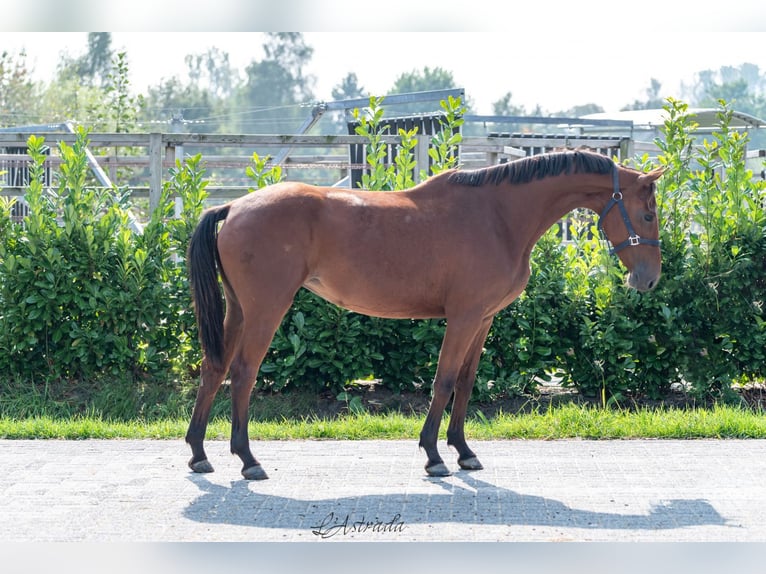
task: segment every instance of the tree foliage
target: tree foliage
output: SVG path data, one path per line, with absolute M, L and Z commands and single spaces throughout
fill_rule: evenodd
M 766 116 L 766 73 L 762 72 L 757 65 L 750 63 L 744 63 L 738 66 L 723 66 L 717 70 L 708 69 L 695 73 L 695 79 L 691 85 L 684 85 L 682 91 L 684 98 L 691 106 L 710 107 L 716 107 L 719 100 L 724 100 L 728 102 L 736 109 L 760 117 Z
M 368 91 L 360 84 L 356 73 L 350 72 L 335 86 L 333 88 L 331 93 L 333 100 L 339 101 L 342 100 L 369 97 Z
M 254 59 L 242 70 L 233 69 L 228 53 L 216 48 L 186 55 L 186 72 L 164 79 L 147 89 L 145 105 L 138 119 L 145 126 L 172 125 L 172 130 L 181 129 L 204 132 L 293 133 L 308 117 L 314 101 L 314 78 L 306 73 L 314 51 L 300 32 L 264 33 L 263 57 Z M 47 82 L 34 81 L 24 54 L 0 54 L 0 124 L 8 125 L 70 121 L 92 126 L 104 119 L 91 115 L 109 99 L 108 91 L 121 73 L 114 67 L 119 60 L 112 47 L 111 33 L 87 33 L 83 54 L 72 56 L 62 53 L 56 75 Z M 714 107 L 719 100 L 729 101 L 735 110 L 766 118 L 766 74 L 753 63 L 698 71 L 693 82 L 681 86 L 680 96 L 692 106 Z M 393 94 L 463 87 L 470 91 L 464 102 L 467 112 L 471 114 L 470 86 L 459 86 L 451 70 L 440 67 L 425 67 L 400 73 L 386 94 Z M 492 115 L 579 116 L 604 110 L 596 103 L 577 104 L 565 110 L 552 111 L 518 104 L 509 90 L 492 103 Z M 644 97 L 625 104 L 622 109 L 662 108 L 667 92 L 656 78 L 650 78 Z M 331 90 L 332 99 L 346 99 L 373 96 L 361 85 L 355 72 L 350 70 Z M 389 102 L 389 115 L 403 115 L 436 111 L 422 105 L 392 106 Z M 766 134 L 755 133 L 752 145 L 766 145 Z
M 454 88 L 456 85 L 452 72 L 446 70 L 440 67 L 431 68 L 427 66 L 420 70 L 414 70 L 400 74 L 396 79 L 393 86 L 388 94 L 397 94 L 424 91 Z
M 289 32 L 267 33 L 267 41 L 264 46 L 265 58 L 259 61 L 254 61 L 246 67 L 243 82 L 236 91 L 234 99 L 236 107 L 240 110 L 240 115 L 232 119 L 237 131 L 245 133 L 291 133 L 298 127 L 307 114 L 299 105 L 313 101 L 313 78 L 305 74 L 304 70 L 313 53 L 313 48 L 307 45 L 301 33 Z
M 642 100 L 634 100 L 634 102 L 623 107 L 622 110 L 660 109 L 664 106 L 665 100 L 661 93 L 662 87 L 661 82 L 654 78 L 651 78 L 650 85 L 646 90 L 646 99 Z
M 33 121 L 38 111 L 34 105 L 35 100 L 36 86 L 32 80 L 24 52 L 15 55 L 3 50 L 0 54 L 0 125 L 19 125 Z
M 499 99 L 492 103 L 492 115 L 517 116 L 528 115 L 529 113 L 525 107 L 525 106 L 513 103 L 513 95 L 511 91 L 508 91 Z M 540 111 L 539 107 L 531 113 L 535 116 Z
M 159 84 L 148 89 L 141 120 L 147 125 L 159 129 L 163 124 L 169 126 L 171 131 L 190 131 L 208 133 L 219 131 L 226 124 L 233 96 L 240 82 L 239 74 L 231 67 L 228 53 L 212 48 L 205 53 L 187 55 L 185 59 L 187 70 L 185 79 L 178 75 L 163 79 Z
M 716 107 L 719 101 L 726 101 L 739 112 L 743 112 L 762 119 L 766 117 L 766 71 L 762 71 L 757 65 L 750 63 L 744 63 L 738 66 L 723 66 L 716 70 L 709 69 L 698 72 L 695 76 L 695 80 L 689 85 L 682 85 L 682 98 L 694 107 Z M 751 146 L 756 147 L 766 147 L 766 133 L 760 133 L 764 130 L 753 131 Z
M 452 72 L 438 66 L 433 68 L 426 66 L 421 71 L 417 69 L 402 73 L 395 79 L 394 84 L 387 95 L 460 88 L 456 82 Z M 404 115 L 415 113 L 431 112 L 436 110 L 424 108 L 424 104 L 401 104 L 392 109 L 392 115 Z M 463 102 L 467 114 L 471 111 L 471 104 L 470 99 L 465 98 Z
M 85 84 L 89 86 L 99 86 L 104 87 L 112 70 L 113 59 L 115 55 L 111 46 L 111 33 L 106 32 L 87 34 L 87 52 L 79 57 L 73 57 L 66 55 L 62 56 L 59 65 L 59 74 L 70 75 L 75 75 Z
M 105 80 L 103 93 L 105 98 L 98 108 L 91 109 L 92 121 L 96 129 L 104 131 L 113 131 L 119 133 L 128 133 L 135 130 L 138 118 L 144 104 L 142 95 L 134 96 L 131 92 L 127 56 L 125 52 L 120 52 L 113 59 L 111 69 Z

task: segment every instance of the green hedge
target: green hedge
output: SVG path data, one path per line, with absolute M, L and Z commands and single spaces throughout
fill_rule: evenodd
M 663 246 L 663 276 L 656 290 L 642 295 L 623 286 L 623 271 L 596 238 L 592 219 L 578 218 L 574 243 L 562 245 L 554 229 L 543 237 L 533 252 L 531 281 L 520 298 L 496 316 L 479 368 L 475 397 L 488 400 L 497 395 L 534 391 L 539 382 L 555 377 L 584 394 L 616 401 L 636 394 L 662 399 L 674 383 L 683 383 L 701 397 L 728 398 L 732 384 L 763 379 L 766 368 L 766 224 L 764 183 L 754 181 L 744 167 L 745 136 L 729 128 L 731 110 L 721 101 L 718 130 L 703 142 L 693 140 L 694 124 L 683 103 L 670 99 L 666 107 L 669 116 L 658 162 L 667 168 L 658 190 Z M 59 389 L 59 396 L 73 402 L 92 400 L 93 381 L 123 385 L 131 396 L 124 409 L 138 412 L 165 397 L 192 392 L 200 356 L 183 259 L 186 242 L 199 217 L 206 192 L 202 157 L 189 158 L 173 170 L 159 206 L 141 235 L 129 231 L 130 192 L 98 193 L 87 184 L 86 132 L 81 130 L 74 146 L 59 145 L 63 159 L 55 194 L 45 193 L 41 183 L 43 138 L 30 137 L 29 148 L 36 165 L 27 194 L 31 214 L 23 226 L 9 222 L 10 202 L 3 200 L 0 222 L 0 382 Z M 345 312 L 302 289 L 278 331 L 263 366 L 259 386 L 276 390 L 299 388 L 340 392 L 353 380 L 374 377 L 393 390 L 428 388 L 435 373 L 444 321 L 388 321 Z M 460 143 L 453 129 L 459 123 L 459 102 L 444 102 L 446 128 L 433 159 L 435 172 L 450 166 L 449 147 Z M 366 182 L 385 190 L 410 181 L 404 174 L 413 133 L 399 132 L 403 142 L 396 165 Z M 256 155 L 248 173 L 258 185 L 279 179 Z M 358 130 L 372 141 L 379 132 L 378 99 Z M 172 218 L 172 195 L 181 196 L 185 207 L 181 219 Z M 646 170 L 651 162 L 646 156 L 634 162 Z
M 73 146 L 59 143 L 62 161 L 55 188 L 49 194 L 42 185 L 44 138 L 31 136 L 27 146 L 34 163 L 26 196 L 31 212 L 22 225 L 10 223 L 11 201 L 3 200 L 0 218 L 0 379 L 3 403 L 13 403 L 13 395 L 26 386 L 67 402 L 90 403 L 96 391 L 108 403 L 114 399 L 127 414 L 141 411 L 151 396 L 160 400 L 178 390 L 186 365 L 195 363 L 199 352 L 183 257 L 185 246 L 199 216 L 205 194 L 198 159 L 191 158 L 185 166 L 173 170 L 172 181 L 166 185 L 160 204 L 141 234 L 132 232 L 129 191 L 123 190 L 97 191 L 88 184 L 87 133 L 81 129 Z M 182 219 L 172 219 L 172 193 L 183 196 L 186 208 Z M 109 392 L 102 383 L 123 387 L 119 392 Z

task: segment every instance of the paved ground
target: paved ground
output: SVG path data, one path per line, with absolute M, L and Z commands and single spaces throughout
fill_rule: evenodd
M 423 473 L 424 456 L 413 441 L 302 441 L 254 443 L 254 451 L 271 478 L 263 482 L 246 482 L 239 475 L 239 460 L 229 455 L 227 442 L 207 442 L 207 452 L 217 472 L 205 475 L 191 474 L 185 465 L 190 453 L 182 441 L 89 440 L 85 441 L 0 441 L 0 456 L 4 467 L 0 477 L 0 535 L 2 541 L 437 541 L 766 541 L 766 440 L 630 441 L 479 441 L 472 443 L 486 469 L 478 472 L 457 471 L 446 479 L 429 478 Z M 454 454 L 440 445 L 450 467 L 456 468 Z

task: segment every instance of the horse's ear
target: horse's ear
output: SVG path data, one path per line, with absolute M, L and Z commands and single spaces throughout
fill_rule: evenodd
M 639 176 L 639 182 L 643 185 L 649 185 L 654 182 L 662 176 L 665 171 L 666 167 L 660 167 Z
M 656 181 L 662 177 L 662 174 L 666 172 L 664 167 L 658 167 L 649 172 L 644 174 L 644 177 L 646 177 L 646 182 L 649 183 Z

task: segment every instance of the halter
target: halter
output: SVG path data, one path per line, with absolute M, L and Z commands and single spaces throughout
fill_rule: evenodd
M 660 240 L 641 238 L 635 231 L 633 227 L 623 201 L 623 196 L 619 186 L 619 171 L 616 163 L 613 170 L 613 193 L 611 198 L 602 212 L 599 219 L 598 228 L 606 241 L 610 243 L 602 224 L 603 220 L 613 206 L 617 205 L 621 214 L 629 236 L 626 240 L 617 245 L 612 247 L 609 251 L 610 255 L 618 252 L 627 247 L 631 247 L 641 245 L 647 245 L 658 246 L 661 244 Z

